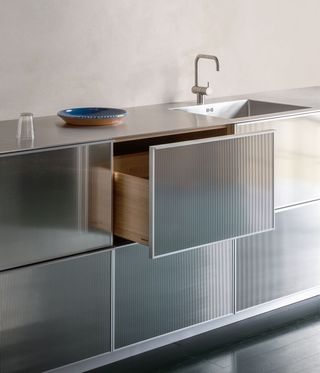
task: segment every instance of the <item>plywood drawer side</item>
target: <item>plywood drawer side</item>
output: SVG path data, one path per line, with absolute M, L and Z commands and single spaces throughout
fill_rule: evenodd
M 130 175 L 120 172 L 114 172 L 114 205 L 113 226 L 114 234 L 132 241 L 147 245 L 148 245 L 149 225 L 149 183 L 148 179 Z

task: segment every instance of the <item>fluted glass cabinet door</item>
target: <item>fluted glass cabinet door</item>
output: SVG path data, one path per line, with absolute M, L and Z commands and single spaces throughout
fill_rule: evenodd
M 312 203 L 276 212 L 276 230 L 237 240 L 236 249 L 236 261 L 237 307 L 238 311 L 299 292 L 307 290 L 320 285 L 320 200 Z
M 33 150 L 0 156 L 0 270 L 6 269 L 90 250 L 111 245 L 111 195 L 112 187 L 111 148 L 111 142 L 100 142 L 39 150 Z
M 15 372 L 32 373 L 42 372 L 110 351 L 111 347 L 111 332 L 110 328 L 111 320 L 110 302 L 111 296 L 111 251 L 101 251 L 77 256 L 1 272 L 0 279 L 0 373 L 7 373 Z
M 240 134 L 256 131 L 269 130 L 275 130 L 275 208 L 281 208 L 318 199 L 320 199 L 320 114 L 302 116 L 294 118 L 281 118 L 276 120 L 239 124 L 236 127 L 236 132 Z
M 156 257 L 166 255 L 197 246 L 269 230 L 274 228 L 274 172 L 273 168 L 274 160 L 274 135 L 271 131 L 241 135 L 220 137 L 155 146 L 150 147 L 150 240 L 151 256 Z
M 172 256 L 167 256 L 154 261 L 149 258 L 147 247 L 136 244 L 120 247 L 115 250 L 115 343 L 116 349 L 122 347 L 210 320 L 232 314 L 234 305 L 233 278 L 233 252 L 232 241 L 225 241 L 218 244 L 208 245 Z

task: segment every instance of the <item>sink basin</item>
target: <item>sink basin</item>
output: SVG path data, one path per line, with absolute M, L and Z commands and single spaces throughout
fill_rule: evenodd
M 240 100 L 223 102 L 219 102 L 210 104 L 202 105 L 198 105 L 183 107 L 174 108 L 171 110 L 182 110 L 190 113 L 224 118 L 238 118 L 249 117 L 268 114 L 274 114 L 282 112 L 286 112 L 295 110 L 308 109 L 308 107 L 299 106 L 284 104 L 261 101 L 252 100 L 248 99 L 243 99 L 245 100 Z

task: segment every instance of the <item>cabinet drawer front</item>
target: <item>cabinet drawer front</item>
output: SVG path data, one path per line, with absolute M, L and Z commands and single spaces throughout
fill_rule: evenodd
M 281 208 L 318 199 L 320 198 L 320 149 L 319 145 L 320 139 L 320 114 L 291 118 L 285 118 L 269 121 L 264 121 L 245 124 L 240 124 L 236 126 L 236 132 L 240 134 L 264 130 L 275 130 L 275 208 Z
M 274 228 L 274 135 L 272 131 L 241 135 L 229 136 L 150 147 L 150 228 L 150 245 L 152 257 L 167 255 L 175 252 L 209 243 L 247 235 L 272 229 Z
M 0 270 L 6 269 L 86 251 L 95 248 L 108 246 L 112 245 L 111 236 L 111 199 L 112 185 L 111 156 L 112 144 L 108 142 L 102 142 L 58 148 L 41 151 L 29 151 L 0 157 Z
M 102 251 L 75 257 L 3 272 L 0 275 L 0 372 L 41 372 L 110 351 L 111 345 L 110 323 L 111 269 L 111 253 L 107 251 Z
M 250 237 L 239 239 L 236 244 L 237 306 L 238 311 L 260 304 L 282 297 L 291 295 L 297 292 L 306 290 L 320 285 L 320 201 L 277 212 L 275 231 L 267 232 Z
M 226 241 L 218 244 L 207 245 L 200 248 L 157 260 L 150 260 L 147 247 L 135 244 L 115 249 L 115 346 L 118 348 L 216 318 L 232 314 L 233 310 L 233 256 L 232 241 Z

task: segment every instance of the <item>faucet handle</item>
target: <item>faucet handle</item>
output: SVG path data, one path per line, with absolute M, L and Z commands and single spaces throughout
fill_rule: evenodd
M 212 94 L 212 89 L 209 85 L 209 82 L 208 82 L 206 87 L 198 86 L 193 86 L 192 88 L 192 92 L 196 94 L 203 95 L 201 96 L 207 95 L 207 96 Z
M 210 86 L 209 82 L 207 82 L 206 93 L 204 93 L 208 96 L 211 95 L 213 91 L 211 87 Z

